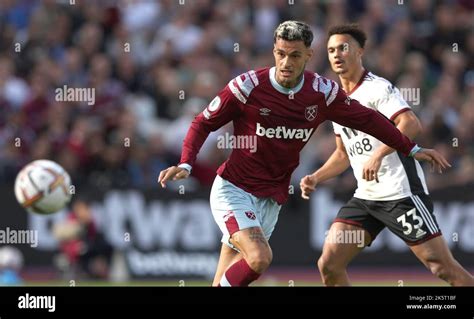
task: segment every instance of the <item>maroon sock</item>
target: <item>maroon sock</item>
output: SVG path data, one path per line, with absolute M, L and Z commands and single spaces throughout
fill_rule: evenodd
M 219 286 L 248 286 L 252 282 L 256 280 L 260 275 L 260 274 L 251 269 L 245 260 L 246 259 L 241 259 L 241 260 L 233 264 L 224 274 L 221 279 Z

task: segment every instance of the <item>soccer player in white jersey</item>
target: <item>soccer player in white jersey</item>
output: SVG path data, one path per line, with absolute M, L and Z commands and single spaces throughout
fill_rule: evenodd
M 247 286 L 261 275 L 271 264 L 272 251 L 268 242 L 277 221 L 280 207 L 288 199 L 288 189 L 292 173 L 299 163 L 299 153 L 321 122 L 329 120 L 370 133 L 408 156 L 433 162 L 441 168 L 450 166 L 443 156 L 434 150 L 422 149 L 403 135 L 386 119 L 378 113 L 350 100 L 335 82 L 304 69 L 313 53 L 311 46 L 313 35 L 308 25 L 298 21 L 285 21 L 276 28 L 274 35 L 274 48 L 275 66 L 249 71 L 232 79 L 192 123 L 184 141 L 180 163 L 161 171 L 157 181 L 164 187 L 167 181 L 180 179 L 188 177 L 201 147 L 209 134 L 232 120 L 234 127 L 234 135 L 246 137 L 257 140 L 257 149 L 234 148 L 228 160 L 219 167 L 211 192 L 210 201 L 213 216 L 223 234 L 221 252 L 213 286 Z
M 380 231 L 386 227 L 405 242 L 422 263 L 435 275 L 452 285 L 474 285 L 474 279 L 453 257 L 442 235 L 433 212 L 433 205 L 429 196 L 422 169 L 416 159 L 403 156 L 374 137 L 358 130 L 333 123 L 337 148 L 324 165 L 311 175 L 303 177 L 300 185 L 303 198 L 308 199 L 311 192 L 321 183 L 342 173 L 351 165 L 357 181 L 357 188 L 353 197 L 340 210 L 329 231 L 327 238 L 332 238 L 345 232 L 364 231 L 365 245 L 370 245 Z M 329 60 L 333 71 L 337 73 L 344 90 L 349 97 L 358 101 L 362 104 L 379 112 L 392 121 L 402 133 L 413 139 L 421 131 L 421 124 L 401 95 L 398 89 L 387 80 L 367 71 L 362 64 L 366 35 L 357 25 L 347 24 L 333 27 L 329 30 L 327 48 Z M 346 270 L 347 265 L 364 248 L 358 243 L 336 243 L 332 240 L 326 240 L 318 264 L 324 285 L 350 285 Z

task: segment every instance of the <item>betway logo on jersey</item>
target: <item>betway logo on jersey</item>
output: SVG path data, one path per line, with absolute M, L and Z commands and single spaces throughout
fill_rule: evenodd
M 279 138 L 288 139 L 300 139 L 304 142 L 307 142 L 311 136 L 312 132 L 313 132 L 314 128 L 308 129 L 298 129 L 288 128 L 284 126 L 278 126 L 275 128 L 264 128 L 261 124 L 257 122 L 256 135 L 260 136 L 264 136 L 268 138 L 274 138 L 281 139 Z

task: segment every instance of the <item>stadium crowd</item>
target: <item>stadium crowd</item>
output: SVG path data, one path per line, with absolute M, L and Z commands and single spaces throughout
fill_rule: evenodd
M 304 20 L 312 25 L 316 38 L 313 44 L 315 55 L 307 68 L 337 81 L 328 64 L 326 49 L 326 30 L 333 24 L 350 21 L 359 23 L 369 35 L 365 64 L 369 70 L 388 79 L 411 94 L 408 102 L 421 119 L 425 131 L 416 140 L 419 144 L 438 148 L 454 166 L 442 175 L 426 173 L 430 189 L 474 182 L 474 3 L 468 0 L 435 1 L 427 0 L 398 1 L 362 0 L 301 1 L 281 0 L 173 0 L 61 1 L 6 0 L 0 2 L 0 183 L 11 184 L 22 166 L 34 159 L 47 158 L 57 161 L 69 172 L 76 186 L 92 186 L 107 189 L 111 187 L 156 187 L 157 173 L 179 161 L 182 141 L 191 121 L 230 79 L 247 70 L 273 65 L 273 31 L 279 22 L 288 19 Z M 303 175 L 320 166 L 332 153 L 335 144 L 331 124 L 319 129 L 301 155 L 300 167 L 293 176 L 295 186 Z M 217 168 L 230 150 L 217 148 L 217 137 L 232 128 L 228 125 L 211 136 L 202 150 L 193 171 L 195 185 L 211 186 Z M 95 102 L 59 100 L 54 92 L 65 86 L 72 88 L 95 88 Z M 348 172 L 331 185 L 338 188 L 355 189 L 355 179 Z

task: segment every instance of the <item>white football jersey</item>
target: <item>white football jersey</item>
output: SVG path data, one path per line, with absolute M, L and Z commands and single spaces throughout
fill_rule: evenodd
M 384 157 L 378 174 L 379 184 L 375 180 L 369 181 L 362 178 L 364 164 L 383 143 L 374 137 L 363 132 L 342 126 L 333 122 L 335 135 L 340 136 L 349 157 L 352 168 L 357 181 L 357 188 L 353 197 L 362 199 L 382 201 L 399 199 L 422 193 L 428 194 L 424 175 L 420 164 L 413 157 L 407 157 L 396 151 Z M 357 85 L 348 95 L 352 99 L 358 100 L 362 104 L 379 112 L 392 121 L 398 115 L 410 109 L 410 107 L 402 97 L 399 90 L 387 80 L 366 71 Z

